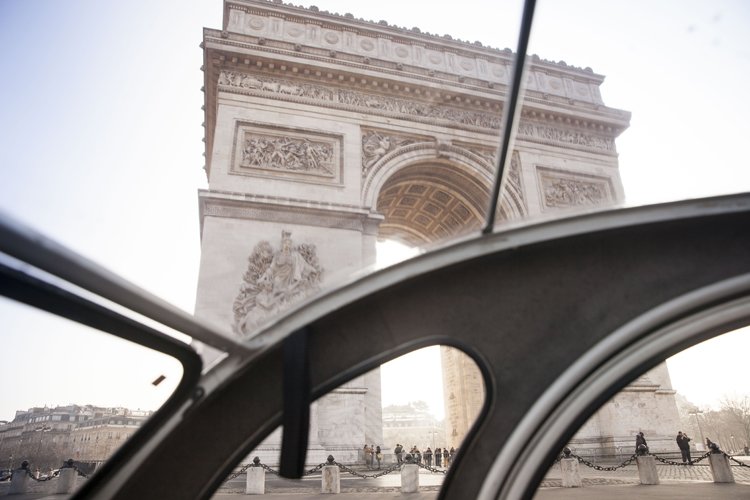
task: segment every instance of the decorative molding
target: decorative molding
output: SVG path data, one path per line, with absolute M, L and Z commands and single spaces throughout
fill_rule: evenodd
M 295 224 L 356 231 L 369 235 L 377 235 L 382 216 L 362 210 L 355 211 L 346 207 L 337 207 L 332 205 L 326 209 L 314 203 L 296 203 L 292 205 L 285 200 L 279 199 L 270 199 L 262 201 L 230 199 L 215 196 L 212 192 L 208 191 L 200 196 L 200 209 L 201 231 L 205 217 L 212 217 L 264 221 L 280 224 Z
M 372 167 L 386 155 L 402 147 L 419 142 L 424 142 L 426 139 L 418 139 L 410 136 L 402 135 L 386 131 L 370 129 L 362 129 L 362 179 L 366 178 Z
M 366 109 L 376 114 L 383 114 L 387 116 L 403 116 L 414 117 L 424 122 L 433 123 L 439 121 L 449 126 L 467 126 L 473 129 L 500 129 L 500 115 L 447 106 L 441 106 L 412 99 L 407 99 L 340 88 L 334 88 L 306 83 L 296 83 L 292 81 L 262 76 L 250 76 L 239 72 L 221 71 L 219 78 L 220 90 L 231 91 L 238 90 L 242 93 L 264 97 L 272 96 L 279 99 L 318 105 L 322 104 L 359 112 Z
M 233 157 L 230 169 L 230 174 L 262 176 L 307 182 L 341 185 L 343 176 L 342 145 L 342 136 L 306 130 L 242 122 L 237 122 Z
M 243 281 L 233 305 L 234 320 L 233 329 L 239 336 L 248 336 L 266 319 L 275 315 L 318 290 L 321 282 L 323 270 L 318 261 L 316 245 L 310 244 L 294 244 L 291 232 L 282 229 L 280 249 L 275 250 L 269 242 L 264 240 L 258 243 L 248 259 L 248 267 L 243 276 Z
M 267 98 L 268 97 L 287 101 L 361 112 L 366 109 L 368 113 L 403 118 L 433 124 L 440 124 L 445 126 L 489 133 L 499 130 L 501 117 L 496 114 L 418 101 L 413 99 L 408 99 L 339 88 L 258 75 L 251 75 L 235 71 L 221 71 L 218 80 L 220 90 Z M 614 138 L 596 134 L 573 128 L 562 128 L 544 124 L 522 122 L 518 129 L 518 138 L 534 142 L 568 148 L 573 147 L 584 150 L 612 155 L 616 154 Z
M 614 138 L 599 135 L 574 129 L 554 127 L 549 125 L 535 123 L 521 122 L 518 128 L 517 137 L 540 143 L 555 145 L 562 145 L 566 147 L 575 146 L 585 149 L 596 151 L 602 151 L 613 154 L 616 153 Z
M 609 204 L 615 201 L 614 190 L 610 178 L 556 170 L 542 167 L 537 167 L 544 209 L 557 209 L 578 206 L 592 206 Z

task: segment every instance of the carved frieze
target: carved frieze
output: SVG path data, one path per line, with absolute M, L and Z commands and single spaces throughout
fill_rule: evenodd
M 554 144 L 571 145 L 614 153 L 615 151 L 615 144 L 613 138 L 598 135 L 574 129 L 562 128 L 552 126 L 544 124 L 526 123 L 521 123 L 518 128 L 518 136 L 521 138 L 526 138 L 536 142 Z
M 614 201 L 613 191 L 611 182 L 608 178 L 588 175 L 560 172 L 544 168 L 539 168 L 539 173 L 543 204 L 545 208 L 566 208 L 576 206 L 591 206 L 607 204 Z
M 418 121 L 443 124 L 447 126 L 475 130 L 496 130 L 500 128 L 501 118 L 499 113 L 491 113 L 395 97 L 309 83 L 249 74 L 233 71 L 221 71 L 218 83 L 225 90 L 278 99 L 359 111 L 365 110 L 369 113 L 390 116 L 397 116 Z M 527 122 L 519 124 L 518 137 L 529 141 L 568 147 L 575 147 L 615 154 L 615 144 L 613 138 L 575 129 Z
M 306 83 L 300 83 L 280 79 L 246 75 L 238 72 L 222 71 L 219 78 L 219 85 L 227 88 L 242 89 L 249 93 L 258 93 L 264 95 L 274 94 L 279 98 L 297 98 L 318 105 L 323 103 L 334 104 L 347 108 L 360 110 L 364 108 L 376 112 L 409 116 L 433 120 L 442 120 L 451 125 L 459 124 L 480 128 L 496 129 L 500 127 L 500 115 L 439 105 L 407 99 L 368 93 L 346 89 L 337 89 Z
M 291 237 L 291 232 L 282 231 L 280 248 L 275 250 L 269 241 L 261 241 L 256 245 L 248 260 L 248 268 L 244 274 L 239 293 L 233 304 L 234 320 L 234 331 L 239 335 L 244 336 L 253 332 L 262 322 L 318 290 L 322 278 L 323 270 L 318 261 L 316 245 L 302 243 L 295 245 Z
M 341 137 L 303 130 L 261 126 L 247 123 L 238 123 L 235 144 L 235 156 L 230 173 L 248 175 L 259 175 L 289 178 L 293 180 L 302 180 L 340 184 L 342 174 L 341 149 Z

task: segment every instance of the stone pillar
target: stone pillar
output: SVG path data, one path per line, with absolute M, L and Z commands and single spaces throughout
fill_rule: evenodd
M 401 473 L 401 493 L 416 493 L 419 489 L 419 467 L 415 464 L 406 464 L 402 466 Z
M 715 483 L 733 483 L 735 482 L 729 461 L 723 453 L 712 453 L 708 456 L 711 470 Z
M 336 465 L 327 465 L 322 468 L 321 489 L 321 493 L 326 494 L 336 494 L 340 493 L 340 468 Z
M 562 474 L 562 487 L 572 488 L 573 487 L 582 487 L 582 483 L 579 471 L 579 465 L 577 459 L 571 458 L 562 458 L 560 463 Z
M 265 492 L 265 470 L 259 466 L 248 467 L 246 471 L 246 486 L 245 493 L 249 495 L 263 495 Z
M 57 480 L 57 485 L 56 494 L 67 494 L 71 493 L 75 490 L 78 473 L 75 468 L 64 467 L 59 470 L 59 476 Z
M 659 484 L 659 479 L 656 468 L 656 461 L 654 457 L 649 455 L 645 455 L 641 456 L 637 456 L 636 461 L 641 485 L 655 485 Z
M 30 471 L 23 464 L 22 467 L 13 471 L 9 490 L 7 495 L 20 494 L 24 494 L 28 492 L 28 486 Z

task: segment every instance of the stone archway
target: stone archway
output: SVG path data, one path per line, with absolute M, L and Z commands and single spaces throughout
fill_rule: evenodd
M 436 163 L 420 163 L 403 168 L 386 180 L 378 194 L 376 210 L 385 217 L 380 225 L 379 234 L 380 239 L 394 239 L 413 246 L 423 245 L 446 239 L 481 227 L 489 201 L 489 189 L 485 184 L 448 164 Z

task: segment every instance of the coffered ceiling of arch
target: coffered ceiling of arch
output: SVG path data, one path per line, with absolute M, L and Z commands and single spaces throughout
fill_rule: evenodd
M 380 226 L 379 236 L 384 239 L 395 239 L 411 245 L 422 245 L 447 239 L 481 227 L 489 198 L 489 188 L 474 180 L 466 178 L 451 172 L 449 167 L 442 165 L 421 165 L 408 168 L 389 179 L 378 194 L 377 211 L 385 216 Z M 432 172 L 431 176 L 425 172 Z

